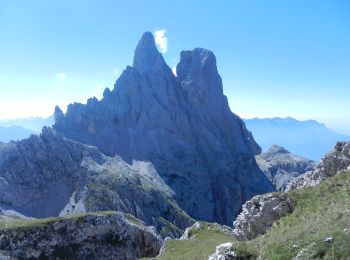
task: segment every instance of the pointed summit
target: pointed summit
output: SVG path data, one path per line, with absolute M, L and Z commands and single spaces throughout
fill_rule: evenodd
M 256 194 L 274 190 L 272 184 L 256 165 L 254 154 L 259 148 L 241 119 L 230 111 L 227 100 L 223 93 L 221 78 L 217 70 L 215 56 L 211 51 L 199 48 L 182 53 L 178 68 L 178 77 L 175 76 L 165 62 L 162 55 L 157 49 L 154 36 L 149 32 L 145 32 L 136 47 L 133 67 L 127 67 L 117 81 L 112 92 L 106 91 L 103 99 L 86 105 L 74 104 L 69 106 L 63 120 L 56 121 L 55 128 L 67 138 L 97 147 L 107 156 L 113 157 L 117 155 L 130 164 L 136 161 L 145 162 L 149 161 L 167 186 L 164 190 L 170 190 L 179 204 L 189 215 L 198 219 L 229 224 L 239 211 L 242 204 Z
M 164 66 L 168 67 L 167 66 L 162 55 L 158 50 L 155 44 L 155 40 L 153 34 L 150 32 L 145 32 L 139 41 L 135 50 L 133 62 L 133 67 L 141 73 L 147 73 L 152 70 L 158 70 L 164 68 Z
M 221 109 L 229 110 L 227 100 L 223 93 L 222 81 L 217 69 L 215 55 L 209 50 L 201 48 L 197 48 L 191 51 L 182 51 L 180 55 L 180 61 L 176 69 L 177 73 L 177 77 L 183 89 L 187 94 L 190 103 L 196 107 L 204 107 L 206 111 L 203 113 L 209 113 L 214 117 L 216 117 L 223 113 Z
M 64 120 L 64 114 L 60 107 L 59 106 L 55 106 L 54 115 L 54 122 L 57 123 L 61 121 L 59 120 Z
M 209 50 L 202 48 L 196 48 L 191 51 L 182 51 L 180 55 L 180 61 L 177 67 L 177 73 L 180 80 L 192 78 L 198 78 L 204 75 L 207 77 L 213 76 L 217 76 L 218 72 L 216 62 L 216 58 L 213 52 Z
M 283 147 L 281 146 L 276 145 L 272 145 L 267 152 L 269 154 L 284 154 L 291 153 Z

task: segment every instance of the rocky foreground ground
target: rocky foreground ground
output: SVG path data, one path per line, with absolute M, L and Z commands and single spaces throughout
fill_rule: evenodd
M 118 212 L 101 212 L 97 213 L 78 215 L 68 218 L 55 218 L 35 220 L 23 220 L 19 219 L 9 222 L 3 222 L 0 232 L 0 259 L 12 259 L 12 257 L 22 259 L 130 259 L 134 259 L 144 257 L 153 257 L 157 255 L 160 249 L 162 243 L 162 239 L 157 233 L 154 227 L 147 227 L 142 222 L 131 215 Z
M 147 226 L 140 220 L 129 214 L 114 212 L 89 213 L 62 218 L 30 219 L 12 210 L 0 210 L 0 250 L 2 259 L 18 258 L 79 259 L 135 259 L 143 257 L 156 257 L 160 259 L 209 259 L 213 260 L 232 259 L 308 259 L 312 258 L 345 259 L 350 253 L 348 246 L 350 242 L 350 173 L 349 168 L 350 162 L 349 143 L 342 142 L 337 144 L 332 152 L 326 155 L 313 171 L 318 177 L 321 169 L 324 177 L 317 184 L 310 177 L 309 187 L 305 187 L 306 180 L 304 176 L 303 186 L 284 192 L 278 192 L 255 196 L 244 204 L 242 212 L 235 220 L 232 227 L 224 226 L 215 223 L 197 222 L 186 230 L 180 239 L 162 239 L 155 228 Z

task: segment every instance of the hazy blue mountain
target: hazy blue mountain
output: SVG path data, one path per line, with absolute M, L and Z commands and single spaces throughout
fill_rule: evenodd
M 0 120 L 0 142 L 8 142 L 12 140 L 15 141 L 21 140 L 27 138 L 31 135 L 40 133 L 44 126 L 52 126 L 54 121 L 53 116 L 47 118 L 37 117 L 32 117 L 28 118 L 16 119 Z
M 284 147 L 293 153 L 301 155 L 313 160 L 318 161 L 325 153 L 329 152 L 337 141 L 346 141 L 350 140 L 350 136 L 340 134 L 330 129 L 325 125 L 314 120 L 300 121 L 290 117 L 284 118 L 267 118 L 259 119 L 261 118 L 246 119 L 244 120 L 248 129 L 252 132 L 255 139 L 265 152 L 271 146 L 276 144 Z
M 283 191 L 287 185 L 292 179 L 301 175 L 308 171 L 312 171 L 315 166 L 314 162 L 304 157 L 291 153 L 283 147 L 276 145 L 272 145 L 268 151 L 256 156 L 256 160 L 260 168 L 265 174 L 272 182 L 278 191 Z
M 8 142 L 12 140 L 16 141 L 21 140 L 25 138 L 27 138 L 31 135 L 36 133 L 35 132 L 31 130 L 24 128 L 20 126 L 10 126 L 8 127 L 4 126 L 0 126 L 0 141 L 3 142 Z
M 12 127 L 13 126 L 19 126 L 23 128 L 25 128 L 37 133 L 40 133 L 43 127 L 46 126 L 52 126 L 54 122 L 54 120 L 53 116 L 51 116 L 46 118 L 38 117 L 34 117 L 17 119 L 1 120 L 0 121 L 0 126 Z

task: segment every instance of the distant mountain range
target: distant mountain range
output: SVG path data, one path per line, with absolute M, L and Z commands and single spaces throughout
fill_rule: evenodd
M 325 125 L 314 120 L 300 121 L 290 117 L 282 118 L 274 117 L 276 118 L 267 118 L 259 119 L 261 118 L 246 119 L 244 120 L 248 129 L 252 132 L 255 139 L 265 152 L 270 147 L 275 144 L 282 146 L 296 154 L 301 155 L 313 160 L 319 161 L 324 154 L 330 151 L 337 141 L 350 141 L 350 136 L 340 134 L 335 131 L 330 129 Z
M 247 127 L 253 134 L 255 139 L 261 147 L 264 152 L 274 145 L 279 145 L 284 147 L 293 153 L 301 155 L 318 162 L 324 154 L 330 151 L 337 141 L 349 141 L 350 137 L 330 129 L 322 123 L 312 120 L 300 121 L 290 117 L 284 118 L 275 117 L 273 118 L 263 118 L 243 119 Z M 47 118 L 36 117 L 8 120 L 0 120 L 0 142 L 8 142 L 12 140 L 21 140 L 28 137 L 32 134 L 36 134 L 41 132 L 42 127 L 47 126 L 52 126 L 54 123 L 53 115 Z
M 261 147 L 264 152 L 274 145 L 279 145 L 284 147 L 293 153 L 301 155 L 318 162 L 324 154 L 330 151 L 337 141 L 350 141 L 350 136 L 339 133 L 329 128 L 325 124 L 312 120 L 300 121 L 290 117 L 284 118 L 275 117 L 273 118 L 263 118 L 243 119 L 247 127 L 253 134 L 255 139 Z M 54 123 L 53 115 L 47 118 L 36 117 L 8 120 L 0 120 L 0 142 L 8 142 L 12 140 L 21 140 L 28 137 L 32 134 L 36 134 L 41 132 L 42 127 L 47 126 L 52 126 Z
M 20 126 L 10 126 L 8 127 L 0 126 L 0 141 L 3 142 L 10 142 L 11 140 L 16 141 L 21 140 L 28 137 L 33 134 L 35 134 L 35 132 L 28 129 L 24 128 Z
M 0 142 L 8 142 L 12 140 L 14 141 L 21 140 L 30 136 L 30 135 L 40 133 L 44 126 L 52 126 L 54 122 L 53 116 L 47 118 L 35 117 L 19 119 L 4 120 L 0 120 Z

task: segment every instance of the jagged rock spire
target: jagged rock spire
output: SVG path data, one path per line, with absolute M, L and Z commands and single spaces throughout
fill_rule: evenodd
M 242 120 L 231 112 L 226 98 L 223 93 L 222 81 L 216 66 L 216 58 L 211 51 L 199 48 L 181 53 L 181 60 L 177 67 L 178 77 L 176 78 L 158 50 L 152 33 L 145 32 L 136 46 L 133 67 L 127 67 L 117 81 L 112 92 L 106 91 L 103 99 L 97 102 L 90 102 L 86 105 L 74 104 L 69 106 L 63 120 L 56 121 L 55 128 L 67 138 L 98 147 L 104 154 L 112 156 L 116 154 L 131 164 L 136 160 L 151 162 L 169 187 L 175 194 L 180 206 L 192 216 L 198 219 L 228 224 L 239 211 L 241 204 L 255 194 L 274 190 L 272 184 L 256 165 L 253 153 L 259 149 L 251 134 L 246 128 Z
M 145 32 L 139 41 L 135 50 L 133 62 L 133 66 L 138 72 L 143 73 L 147 73 L 153 69 L 158 69 L 160 70 L 167 66 L 162 55 L 158 50 L 155 44 L 155 40 L 153 34 L 150 32 Z
M 54 115 L 54 119 L 55 123 L 59 122 L 62 119 L 64 119 L 64 114 L 60 107 L 59 106 L 55 106 Z

